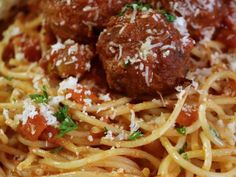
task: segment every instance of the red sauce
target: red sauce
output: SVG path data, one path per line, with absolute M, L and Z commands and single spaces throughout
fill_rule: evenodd
M 216 38 L 216 39 L 224 44 L 227 49 L 229 49 L 236 48 L 236 30 L 235 30 L 225 27 L 226 28 L 222 28 L 218 34 Z
M 47 125 L 46 121 L 44 117 L 40 115 L 37 115 L 32 118 L 28 118 L 27 122 L 24 124 L 20 124 L 17 129 L 20 134 L 27 139 L 34 141 L 38 140 L 38 139 L 41 134 L 45 129 L 47 126 Z

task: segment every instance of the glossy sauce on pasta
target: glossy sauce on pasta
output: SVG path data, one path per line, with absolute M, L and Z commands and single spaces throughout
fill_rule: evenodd
M 236 4 L 234 0 L 227 1 L 215 0 L 198 1 L 193 0 L 153 1 L 145 0 L 137 2 L 133 1 L 97 0 L 41 0 L 41 10 L 35 10 L 36 4 L 31 2 L 16 16 L 14 20 L 2 34 L 0 45 L 0 177 L 21 177 L 36 176 L 61 177 L 65 176 L 128 177 L 138 176 L 147 177 L 192 177 L 196 176 L 209 177 L 234 177 L 236 173 L 236 79 L 235 10 Z M 202 27 L 193 29 L 196 24 Z

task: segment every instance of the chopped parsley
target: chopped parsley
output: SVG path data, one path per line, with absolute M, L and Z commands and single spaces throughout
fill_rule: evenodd
M 10 81 L 14 78 L 13 77 L 9 76 L 3 76 L 6 80 Z
M 108 131 L 107 127 L 104 127 L 104 133 L 106 134 Z
M 39 103 L 48 103 L 48 98 L 49 100 L 48 96 L 48 92 L 47 94 L 46 88 L 44 85 L 42 89 L 42 94 L 31 94 L 30 97 L 34 102 Z
M 186 135 L 186 128 L 183 126 L 179 126 L 181 127 L 176 127 L 177 132 L 182 135 Z
M 68 116 L 68 106 L 64 106 L 60 108 L 55 114 L 55 116 L 56 116 L 58 121 L 60 122 L 64 121 L 67 116 Z
M 189 158 L 187 154 L 188 153 L 183 153 L 182 156 L 185 160 L 189 160 Z
M 183 154 L 184 153 L 187 146 L 187 143 L 185 143 L 182 148 L 181 147 L 178 151 L 179 154 Z
M 165 10 L 161 9 L 157 11 L 164 16 L 168 22 L 174 22 L 176 18 L 176 17 Z
M 77 125 L 71 118 L 68 117 L 61 123 L 60 128 L 59 137 L 62 137 L 67 133 L 73 130 L 77 129 L 78 126 Z
M 140 131 L 138 130 L 134 132 L 128 137 L 128 139 L 133 141 L 137 139 L 142 136 L 143 136 L 143 133 Z
M 53 149 L 50 150 L 51 153 L 58 153 L 62 151 L 63 149 L 64 151 L 64 147 L 60 146 L 58 147 L 57 147 Z
M 128 4 L 123 7 L 121 13 L 120 11 L 119 16 L 123 16 L 128 10 L 129 9 L 141 11 L 145 11 L 149 10 L 151 6 L 148 4 L 144 4 L 140 2 L 136 2 Z
M 187 153 L 185 153 L 185 149 L 187 148 L 187 143 L 185 143 L 182 148 L 179 149 L 178 152 L 181 156 L 182 154 L 182 156 L 185 160 L 189 160 Z
M 65 107 L 61 107 L 55 114 L 55 115 L 57 118 L 57 120 L 61 123 L 59 129 L 60 131 L 58 135 L 59 137 L 63 137 L 65 134 L 78 128 L 77 124 L 74 122 L 68 113 L 68 106 L 63 106 Z

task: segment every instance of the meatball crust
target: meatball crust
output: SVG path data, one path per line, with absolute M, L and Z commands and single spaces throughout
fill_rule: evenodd
M 161 1 L 159 0 L 141 0 L 142 3 L 145 3 L 151 5 L 152 8 L 155 9 L 159 9 L 161 6 Z
M 230 49 L 235 49 L 236 47 L 236 1 L 234 0 L 225 0 L 225 4 L 226 10 L 224 14 L 224 17 L 223 24 L 219 30 L 216 36 L 216 40 L 220 41 L 221 42 L 225 45 L 225 48 Z
M 226 13 L 225 11 L 224 16 L 224 25 L 228 27 L 234 29 L 232 28 L 236 28 L 236 1 L 234 0 L 225 0 Z
M 100 35 L 97 45 L 97 51 L 102 62 L 106 75 L 109 87 L 119 92 L 123 92 L 132 97 L 144 97 L 155 96 L 160 93 L 165 94 L 170 92 L 184 77 L 187 70 L 188 59 L 192 48 L 192 42 L 186 29 L 186 25 L 183 18 L 179 18 L 174 22 L 170 22 L 162 15 L 151 9 L 145 11 L 134 8 L 134 10 L 129 10 L 122 16 L 117 17 L 112 17 L 106 29 Z
M 40 64 L 45 71 L 45 72 L 51 76 L 59 76 L 62 78 L 66 78 L 69 76 L 82 77 L 82 75 L 86 72 L 90 70 L 90 63 L 94 55 L 92 47 L 88 45 L 83 45 L 76 43 L 72 40 L 68 40 L 63 43 L 57 42 L 56 44 L 52 45 L 51 50 L 40 60 Z
M 124 5 L 131 2 L 135 0 L 91 0 L 73 0 L 69 1 L 63 0 L 42 0 L 41 6 L 46 20 L 46 24 L 49 25 L 53 32 L 58 36 L 63 39 L 72 39 L 78 41 L 88 42 L 88 41 L 93 39 L 94 36 L 93 29 L 103 29 L 106 25 L 110 17 L 118 14 L 121 10 Z
M 161 6 L 165 9 L 177 15 L 183 16 L 186 20 L 188 24 L 188 28 L 191 35 L 195 40 L 206 39 L 211 39 L 211 38 L 214 33 L 216 28 L 219 27 L 221 22 L 222 16 L 223 5 L 222 0 L 172 0 L 168 1 L 164 0 L 161 0 Z

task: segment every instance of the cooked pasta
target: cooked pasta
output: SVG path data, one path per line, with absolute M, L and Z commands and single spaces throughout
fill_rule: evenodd
M 177 177 L 184 176 L 191 177 L 195 176 L 210 177 L 231 177 L 236 176 L 236 76 L 235 68 L 236 54 L 235 50 L 224 51 L 223 44 L 214 40 L 202 40 L 196 43 L 191 53 L 192 67 L 186 76 L 187 84 L 177 86 L 172 94 L 160 96 L 150 99 L 133 99 L 122 94 L 116 94 L 105 89 L 96 88 L 92 78 L 86 77 L 78 81 L 78 77 L 69 76 L 63 79 L 55 81 L 45 73 L 38 62 L 27 60 L 26 55 L 19 51 L 19 42 L 11 42 L 18 38 L 28 41 L 23 36 L 33 36 L 38 39 L 42 51 L 42 55 L 46 55 L 50 47 L 46 41 L 48 36 L 43 25 L 43 18 L 40 13 L 33 17 L 23 16 L 16 16 L 15 21 L 4 31 L 0 46 L 0 113 L 0 172 L 0 176 L 38 176 L 61 177 L 68 176 L 75 177 L 79 176 L 98 177 L 123 176 L 127 177 L 140 176 Z M 7 61 L 4 57 L 10 42 L 15 53 Z

